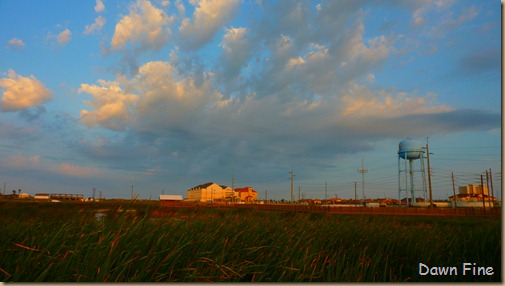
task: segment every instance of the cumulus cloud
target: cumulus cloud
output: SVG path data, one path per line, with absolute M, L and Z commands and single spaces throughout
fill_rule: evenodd
M 140 96 L 139 101 L 136 107 L 137 117 L 137 128 L 154 131 L 164 128 L 173 129 L 185 129 L 192 128 L 201 118 L 209 108 L 213 108 L 219 101 L 221 96 L 218 92 L 214 90 L 209 80 L 205 79 L 199 84 L 193 75 L 181 76 L 169 62 L 149 62 L 139 68 L 138 75 L 131 81 Z
M 12 70 L 8 70 L 7 77 L 0 78 L 0 87 L 4 88 L 5 90 L 0 101 L 0 111 L 14 111 L 26 109 L 35 106 L 43 104 L 52 98 L 52 93 L 39 81 L 34 76 L 24 77 Z
M 17 38 L 12 38 L 12 39 L 8 41 L 8 46 L 9 48 L 14 49 L 21 48 L 25 46 L 25 44 L 21 39 Z
M 115 81 L 110 81 L 98 80 L 100 86 L 86 84 L 82 84 L 78 92 L 91 94 L 93 96 L 92 100 L 83 101 L 89 106 L 94 109 L 90 111 L 86 110 L 81 110 L 80 116 L 81 114 L 80 122 L 90 127 L 95 127 L 99 125 L 114 130 L 123 130 L 132 120 L 131 109 L 133 105 L 139 98 L 135 95 L 127 92 L 121 88 L 119 82 Z
M 65 29 L 65 30 L 58 34 L 56 37 L 58 44 L 62 46 L 66 45 L 71 40 L 71 36 L 72 34 L 70 30 L 69 29 Z
M 85 28 L 84 34 L 87 35 L 92 33 L 96 31 L 100 31 L 102 29 L 106 22 L 106 18 L 102 16 L 98 16 L 95 20 L 93 24 L 89 25 L 86 25 Z
M 199 1 L 195 1 L 195 10 L 191 19 L 188 18 L 184 19 L 179 29 L 181 34 L 182 43 L 181 44 L 183 48 L 190 50 L 197 50 L 213 39 L 215 35 L 235 14 L 241 1 L 239 0 L 219 0 L 215 1 L 211 0 L 201 0 Z
M 168 25 L 173 20 L 162 10 L 155 7 L 148 0 L 138 0 L 130 6 L 130 13 L 122 18 L 116 25 L 114 34 L 112 38 L 111 43 L 113 49 L 122 49 L 127 43 L 131 43 L 133 45 L 139 45 L 143 49 L 158 50 L 167 43 L 171 32 Z

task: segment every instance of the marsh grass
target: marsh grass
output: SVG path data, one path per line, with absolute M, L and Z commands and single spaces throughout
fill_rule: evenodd
M 499 219 L 479 218 L 440 218 L 311 214 L 289 212 L 269 212 L 246 209 L 192 208 L 162 208 L 128 205 L 112 206 L 104 220 L 96 220 L 93 208 L 76 204 L 37 204 L 14 205 L 0 202 L 1 228 L 0 245 L 0 281 L 91 282 L 156 282 L 160 281 L 185 282 L 227 281 L 234 282 L 256 281 L 261 282 L 344 282 L 363 281 L 386 282 L 417 281 L 501 281 L 501 223 Z M 439 277 L 419 276 L 418 262 L 433 266 L 458 266 L 465 261 L 495 267 L 495 276 L 455 276 Z M 128 211 L 136 208 L 135 215 Z

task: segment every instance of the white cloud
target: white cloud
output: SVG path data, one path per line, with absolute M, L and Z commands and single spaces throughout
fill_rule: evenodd
M 11 48 L 21 48 L 25 46 L 25 44 L 22 40 L 17 38 L 14 38 L 8 41 L 8 47 Z
M 235 14 L 241 1 L 239 0 L 202 0 L 191 3 L 196 6 L 192 19 L 185 18 L 179 28 L 181 35 L 183 47 L 189 50 L 195 50 L 200 48 L 212 40 L 215 35 Z
M 25 77 L 18 75 L 13 70 L 9 70 L 6 78 L 0 78 L 0 87 L 4 88 L 5 90 L 2 95 L 0 103 L 0 111 L 13 111 L 22 110 L 45 103 L 53 97 L 50 91 L 44 87 L 44 85 L 33 76 Z
M 106 22 L 106 18 L 102 16 L 98 16 L 95 20 L 93 24 L 89 25 L 86 25 L 85 28 L 84 34 L 87 35 L 92 33 L 95 31 L 99 31 L 102 29 Z
M 168 25 L 173 19 L 168 17 L 164 11 L 155 7 L 148 0 L 136 0 L 138 1 L 130 6 L 130 13 L 122 18 L 116 25 L 114 34 L 112 38 L 111 43 L 113 49 L 122 49 L 128 42 L 134 45 L 139 44 L 142 49 L 146 49 L 157 50 L 166 44 L 171 33 Z
M 127 92 L 121 88 L 119 83 L 115 81 L 110 81 L 98 80 L 100 86 L 86 84 L 82 84 L 78 92 L 91 94 L 94 98 L 89 101 L 83 101 L 89 106 L 94 109 L 90 111 L 82 109 L 80 121 L 84 124 L 90 127 L 95 127 L 99 125 L 114 130 L 124 130 L 132 120 L 131 110 L 133 105 L 139 98 L 135 95 Z
M 97 13 L 103 12 L 105 10 L 105 6 L 101 0 L 96 0 L 96 3 L 95 8 L 94 8 Z

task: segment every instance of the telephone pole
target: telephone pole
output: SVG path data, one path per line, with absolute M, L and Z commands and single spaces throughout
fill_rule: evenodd
M 455 208 L 457 207 L 457 203 L 455 190 L 454 175 L 452 171 L 451 173 L 452 179 L 453 195 L 454 206 Z
M 298 203 L 300 203 L 300 198 L 301 188 L 299 185 L 298 192 Z
M 355 196 L 355 205 L 356 207 L 357 197 L 357 183 L 355 180 L 354 184 Z
M 293 185 L 294 175 L 295 177 L 293 170 L 292 170 L 288 173 L 290 174 L 291 186 L 291 201 L 292 203 L 294 198 L 293 191 Z
M 364 169 L 364 162 L 362 158 L 362 167 L 357 169 L 358 173 L 361 173 L 362 175 L 362 193 L 363 201 L 364 203 L 366 199 L 365 194 L 365 185 L 364 174 L 368 172 L 368 169 Z
M 481 190 L 482 198 L 483 206 L 484 216 L 486 213 L 485 205 L 484 192 L 483 177 L 482 173 L 480 176 L 481 186 Z
M 493 182 L 491 169 L 490 167 L 489 171 L 491 186 L 491 195 L 494 199 L 494 193 Z
M 131 189 L 131 198 L 133 201 L 134 195 L 133 189 L 134 187 L 132 184 Z
M 429 189 L 430 203 L 430 207 L 433 208 L 432 188 L 431 176 L 430 159 L 430 154 L 428 144 L 428 138 L 430 137 L 427 137 L 426 151 L 427 155 L 428 175 Z
M 327 189 L 327 183 L 325 180 L 325 200 L 329 199 L 328 198 Z

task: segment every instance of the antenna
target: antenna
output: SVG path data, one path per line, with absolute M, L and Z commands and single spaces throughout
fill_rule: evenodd
M 368 172 L 368 169 L 364 169 L 364 161 L 362 158 L 362 167 L 357 169 L 358 173 L 361 173 L 362 175 L 362 193 L 363 201 L 365 202 L 366 199 L 365 194 L 365 185 L 364 174 Z
M 293 190 L 293 185 L 294 175 L 295 177 L 293 170 L 292 170 L 288 173 L 290 174 L 291 186 L 291 201 L 292 203 L 294 199 Z

